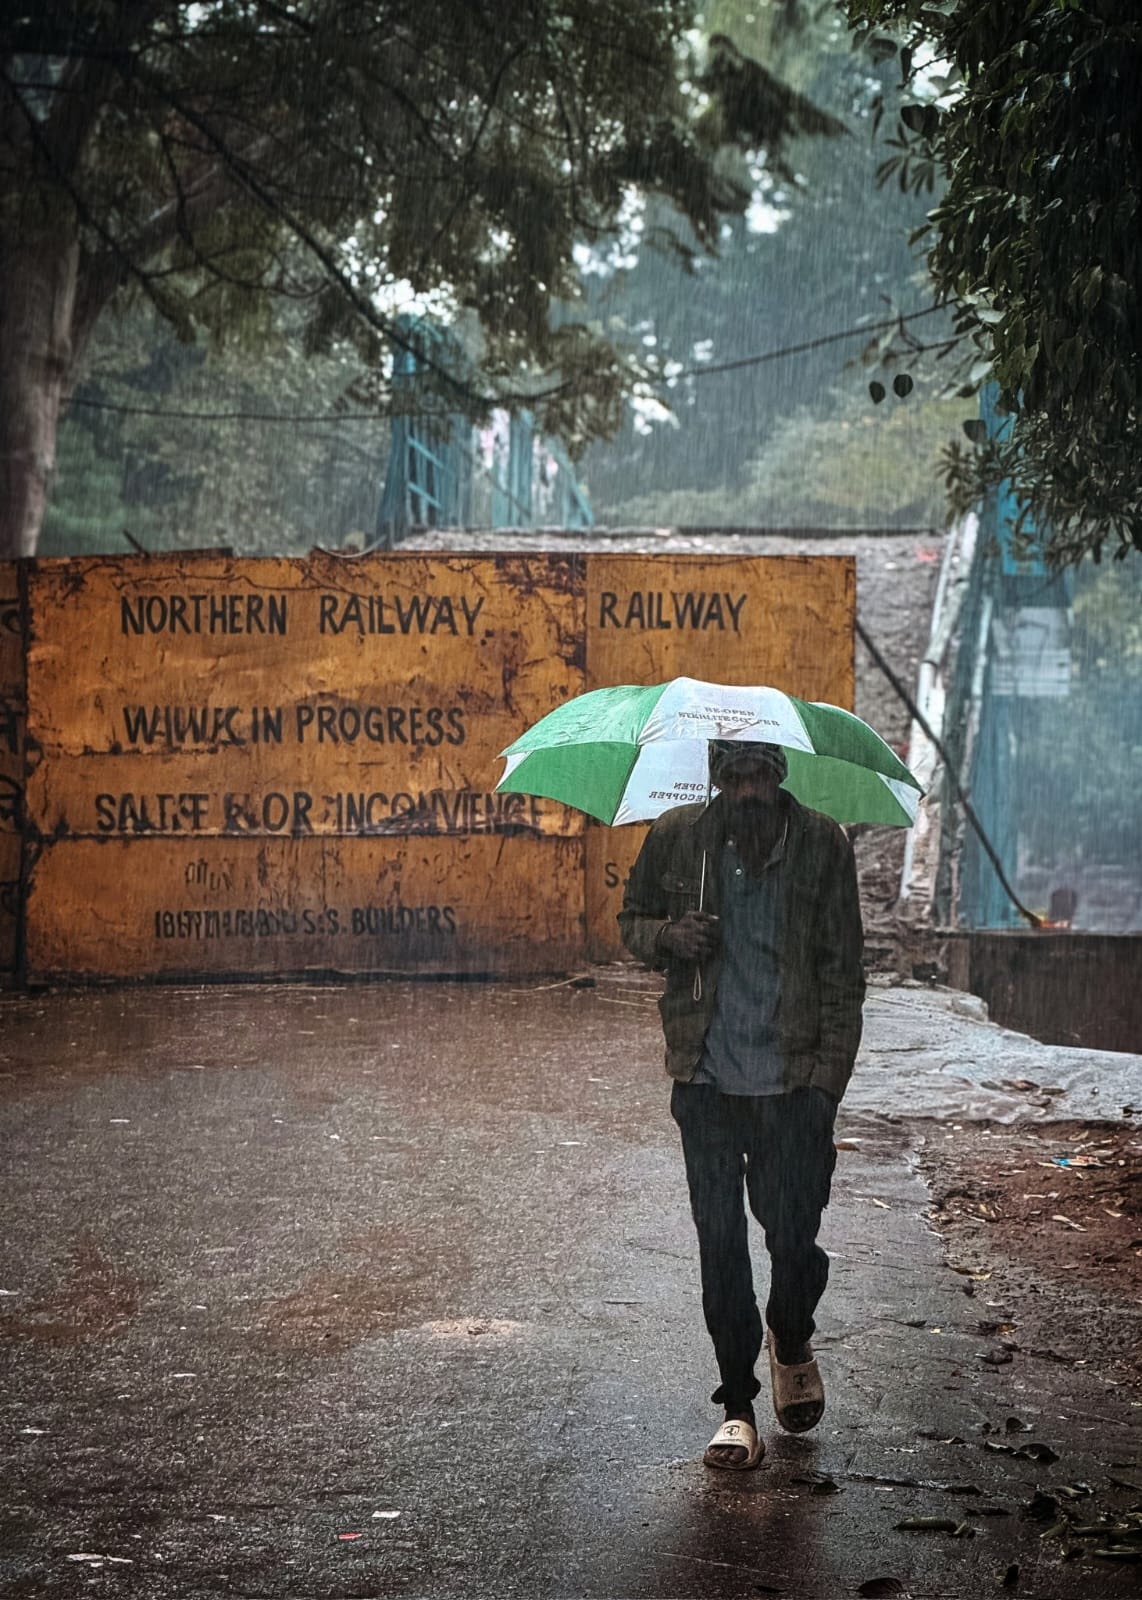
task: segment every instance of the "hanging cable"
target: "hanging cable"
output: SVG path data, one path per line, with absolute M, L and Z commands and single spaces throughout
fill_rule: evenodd
M 203 422 L 234 421 L 295 424 L 380 420 L 389 414 L 378 410 L 308 413 L 276 413 L 240 410 L 226 411 L 191 411 L 97 399 L 93 397 L 73 396 L 69 405 L 117 414 Z M 934 305 L 916 311 L 819 336 L 810 340 L 722 363 L 704 363 L 655 379 L 659 387 L 686 378 L 695 378 L 753 367 L 804 353 L 855 337 L 883 331 L 935 313 L 944 308 Z
M 995 871 L 1003 889 L 1021 916 L 1033 927 L 1041 927 L 1045 919 L 1023 904 L 1008 880 L 1002 864 L 960 780 L 958 772 L 947 750 L 914 700 L 873 641 L 859 620 L 854 620 L 855 631 L 876 664 L 942 759 L 957 797 Z

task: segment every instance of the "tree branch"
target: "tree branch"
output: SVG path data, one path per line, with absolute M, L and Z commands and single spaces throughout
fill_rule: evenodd
M 420 368 L 428 370 L 467 407 L 482 412 L 500 406 L 528 406 L 566 391 L 567 383 L 528 395 L 520 392 L 481 393 L 436 361 L 421 343 L 403 333 L 395 323 L 377 310 L 365 293 L 361 291 L 330 248 L 291 210 L 194 108 L 175 96 L 167 86 L 152 81 L 147 87 L 165 97 L 172 108 L 202 135 L 234 180 L 270 216 L 283 223 L 311 255 L 318 261 L 327 277 L 366 324 L 392 344 L 414 357 Z M 149 76 L 137 61 L 131 67 L 145 82 Z
M 75 172 L 86 140 L 104 106 L 108 86 L 118 74 L 119 61 L 128 54 L 140 35 L 162 12 L 161 0 L 122 0 L 111 12 L 114 19 L 106 44 L 91 53 L 67 52 L 66 89 L 46 122 L 45 137 L 52 148 L 56 164 L 70 178 Z
M 41 156 L 50 173 L 71 201 L 80 224 L 88 227 L 103 241 L 118 264 L 121 282 L 133 277 L 138 281 L 144 293 L 148 293 L 147 276 L 127 254 L 111 232 L 95 217 L 69 173 L 58 165 L 55 153 L 46 140 L 38 121 L 1 63 L 0 78 L 23 116 L 32 144 Z

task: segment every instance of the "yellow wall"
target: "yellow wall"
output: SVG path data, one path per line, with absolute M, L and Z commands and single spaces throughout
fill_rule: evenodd
M 851 558 L 632 557 L 593 555 L 487 557 L 399 555 L 355 559 L 95 558 L 27 564 L 27 747 L 25 775 L 26 801 L 26 972 L 32 982 L 73 978 L 562 970 L 583 957 L 619 954 L 614 918 L 642 829 L 604 830 L 554 802 L 492 793 L 502 770 L 497 753 L 526 727 L 567 698 L 604 683 L 651 683 L 679 673 L 736 683 L 768 682 L 802 695 L 852 706 L 855 569 Z M 7 635 L 0 624 L 0 695 L 14 701 L 24 679 L 18 607 Z M 20 837 L 0 812 L 0 881 L 6 876 L 5 841 Z M 15 933 L 0 909 L 0 966 Z M 0 599 L 15 587 L 12 567 L 0 569 Z
M 587 689 L 625 682 L 650 684 L 681 675 L 736 685 L 767 684 L 805 699 L 824 700 L 852 710 L 854 691 L 855 560 L 847 557 L 619 556 L 591 555 L 587 564 Z M 623 954 L 616 921 L 624 883 L 647 830 L 640 825 L 614 829 L 590 823 L 586 843 L 586 908 L 589 954 L 595 959 L 615 959 Z

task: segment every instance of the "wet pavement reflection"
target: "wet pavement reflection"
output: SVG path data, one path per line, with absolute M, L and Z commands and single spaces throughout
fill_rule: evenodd
M 1138 1461 L 1140 1409 L 1093 1374 L 1019 1361 L 999 1371 L 982 1362 L 977 1314 L 922 1217 L 927 1195 L 909 1160 L 907 1119 L 861 1114 L 859 1146 L 843 1151 L 823 1237 L 833 1265 L 818 1343 L 830 1393 L 826 1421 L 811 1438 L 784 1437 L 762 1412 L 769 1453 L 756 1474 L 715 1476 L 699 1460 L 719 1413 L 707 1400 L 716 1380 L 701 1321 L 696 1260 L 651 991 L 601 968 L 595 988 L 428 985 L 81 992 L 0 1000 L 0 1115 L 6 1155 L 5 1231 L 0 1250 L 1 1415 L 6 1487 L 0 1595 L 73 1594 L 93 1579 L 125 1596 L 729 1596 L 777 1593 L 828 1600 L 878 1576 L 898 1576 L 917 1593 L 973 1596 L 1018 1560 L 1021 1595 L 1131 1594 L 1137 1569 L 1063 1555 L 1022 1512 L 1037 1488 L 1089 1480 L 1103 1509 L 1133 1502 L 1109 1484 L 1112 1462 Z M 1055 1466 L 983 1448 L 984 1429 L 1017 1412 L 1061 1457 Z M 895 1531 L 911 1515 L 953 1516 L 962 1536 Z M 890 1053 L 862 1070 L 891 1077 Z

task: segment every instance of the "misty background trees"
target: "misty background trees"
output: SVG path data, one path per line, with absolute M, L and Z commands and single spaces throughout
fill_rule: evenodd
M 1137 532 L 1138 320 L 1136 240 L 1139 19 L 1122 0 L 1041 0 L 1016 8 L 909 0 L 572 0 L 507 8 L 463 0 L 122 0 L 104 7 L 44 0 L 7 8 L 0 33 L 0 471 L 4 549 L 49 551 L 206 546 L 291 551 L 370 538 L 388 454 L 389 372 L 410 312 L 454 332 L 463 363 L 438 346 L 422 366 L 420 402 L 481 417 L 495 401 L 528 408 L 573 451 L 600 522 L 854 526 L 942 524 L 947 477 L 958 509 L 1006 476 L 1060 553 L 1127 548 Z M 995 377 L 1016 424 L 1006 445 L 964 436 L 979 383 Z M 890 386 L 902 372 L 914 381 L 904 400 Z M 888 398 L 869 404 L 870 377 Z
M 626 207 L 662 200 L 681 221 L 671 248 L 682 262 L 717 243 L 722 217 L 745 212 L 752 193 L 733 151 L 778 154 L 797 133 L 839 134 L 841 125 L 725 41 L 696 34 L 687 0 L 571 0 L 520 6 L 468 0 L 128 0 L 94 8 L 80 0 L 39 0 L 5 10 L 0 48 L 0 549 L 16 554 L 34 551 L 54 468 L 57 423 L 82 376 L 112 371 L 107 317 L 151 315 L 138 336 L 151 348 L 174 338 L 245 349 L 251 381 L 270 396 L 280 375 L 269 355 L 343 357 L 345 399 L 384 415 L 391 348 L 409 343 L 404 306 L 447 323 L 460 334 L 465 361 L 425 352 L 421 367 L 446 404 L 481 416 L 494 403 L 527 404 L 543 427 L 573 447 L 614 430 L 643 366 L 638 348 L 621 347 L 577 310 L 582 282 L 577 254 L 622 239 Z
M 81 201 L 46 162 L 31 162 L 42 204 L 69 224 L 77 278 L 104 275 L 74 315 L 66 351 L 26 404 L 38 421 L 42 465 L 56 408 L 66 405 L 40 551 L 228 546 L 251 554 L 367 540 L 388 457 L 390 341 L 403 311 L 423 312 L 457 329 L 478 371 L 423 372 L 427 403 L 471 409 L 504 392 L 521 394 L 573 448 L 603 434 L 578 462 L 599 521 L 818 522 L 838 526 L 940 522 L 944 511 L 936 457 L 964 408 L 932 400 L 943 378 L 934 371 L 907 405 L 874 415 L 858 358 L 870 335 L 724 374 L 710 370 L 745 353 L 767 354 L 930 304 L 930 295 L 905 238 L 927 203 L 911 194 L 877 192 L 870 108 L 891 86 L 891 72 L 853 49 L 833 6 L 720 0 L 695 20 L 679 6 L 652 5 L 616 24 L 607 6 L 539 8 L 556 38 L 576 37 L 565 94 L 544 32 L 483 40 L 489 61 L 459 65 L 453 50 L 414 71 L 405 58 L 405 8 L 329 4 L 296 8 L 218 5 L 121 7 L 119 53 L 96 75 L 80 7 L 49 5 L 14 42 L 72 51 L 59 57 L 8 54 L 9 127 L 13 86 L 24 94 L 20 155 L 27 166 L 32 85 L 41 122 L 83 87 L 92 191 Z M 406 70 L 429 99 L 451 73 L 458 129 L 365 117 L 329 102 L 351 68 L 374 89 Z M 567 175 L 560 112 L 545 100 L 542 70 L 590 137 Z M 287 128 L 262 148 L 222 160 L 246 123 L 278 125 Z M 358 71 L 351 46 L 370 15 L 387 25 Z M 529 94 L 559 126 L 528 122 L 529 140 L 517 136 Z M 335 177 L 339 190 L 312 219 L 297 210 Z M 237 63 L 264 33 L 270 45 L 246 82 Z M 338 147 L 370 136 L 389 164 L 365 147 L 346 168 Z M 512 50 L 539 52 L 540 64 L 515 83 Z M 34 481 L 24 492 L 24 546 L 37 517 Z M 336 245 L 338 269 L 358 273 L 345 286 L 321 257 Z M 439 146 L 449 132 L 462 156 L 447 168 Z M 523 163 L 531 190 L 522 212 L 515 177 Z M 351 229 L 371 194 L 372 222 Z M 394 197 L 387 211 L 374 201 L 389 182 Z M 291 153 L 317 139 L 300 170 Z M 536 167 L 558 200 L 538 195 Z M 325 75 L 302 69 L 324 52 Z

